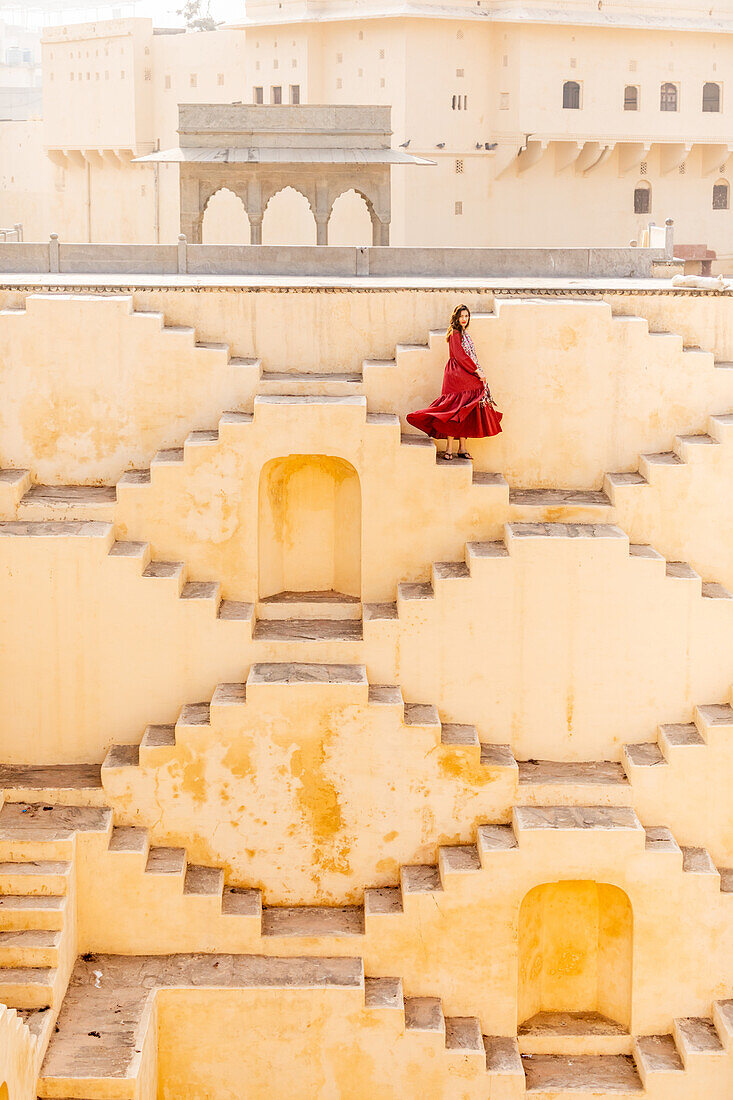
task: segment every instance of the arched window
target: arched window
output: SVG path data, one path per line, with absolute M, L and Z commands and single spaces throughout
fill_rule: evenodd
M 712 204 L 713 210 L 729 210 L 730 206 L 730 189 L 728 181 L 724 179 L 720 179 L 713 185 Z
M 712 112 L 716 113 L 720 111 L 720 85 L 712 82 L 707 82 L 703 84 L 702 103 L 702 112 Z
M 636 187 L 634 191 L 634 214 L 649 214 L 651 211 L 651 188 L 648 182 L 640 182 Z
M 452 97 L 452 109 L 455 110 L 457 109 L 457 101 L 458 97 L 454 94 Z
M 660 110 L 676 112 L 678 109 L 678 90 L 676 85 L 670 82 L 666 82 L 661 85 L 660 100 Z
M 639 108 L 639 90 L 637 86 L 627 85 L 624 91 L 624 111 L 637 111 Z
M 575 81 L 566 81 L 563 85 L 563 109 L 580 109 L 580 85 Z

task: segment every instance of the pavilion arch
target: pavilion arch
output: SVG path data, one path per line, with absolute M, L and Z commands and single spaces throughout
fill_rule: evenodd
M 271 460 L 262 469 L 259 482 L 258 519 L 259 598 L 286 592 L 337 592 L 356 597 L 361 596 L 361 487 L 356 469 L 346 460 L 332 456 L 313 454 L 293 454 Z
M 0 1086 L 0 1100 L 9 1100 L 10 1095 L 9 1090 L 7 1083 L 2 1083 Z
M 328 236 L 329 244 L 356 247 L 368 246 L 373 242 L 375 214 L 372 203 L 362 192 L 354 187 L 338 195 L 332 205 L 329 219 Z
M 204 206 L 201 231 L 202 244 L 214 245 L 244 245 L 250 242 L 250 223 L 242 198 L 230 189 L 222 186 L 211 193 Z
M 289 184 L 272 191 L 263 204 L 262 233 L 262 244 L 269 245 L 311 246 L 317 244 L 317 226 L 311 202 L 305 192 Z
M 526 894 L 520 906 L 518 933 L 518 1027 L 535 1020 L 539 1014 L 556 1013 L 577 1017 L 597 1013 L 629 1031 L 631 1020 L 633 937 L 633 914 L 629 896 L 617 886 L 588 880 L 570 881 L 539 884 Z

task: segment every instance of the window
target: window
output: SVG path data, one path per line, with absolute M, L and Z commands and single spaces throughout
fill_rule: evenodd
M 456 70 L 456 77 L 461 78 L 465 77 L 464 76 L 464 70 L 465 69 L 461 68 Z
M 464 37 L 464 33 L 463 29 L 459 29 L 457 32 L 456 36 L 458 40 L 462 40 Z
M 640 182 L 634 190 L 634 214 L 649 214 L 651 211 L 651 188 L 649 184 L 645 182 Z
M 343 61 L 343 54 L 341 53 L 337 53 L 336 58 L 337 63 L 342 63 Z
M 274 105 L 278 105 L 282 104 L 282 86 L 272 86 L 271 91 L 271 103 Z
M 297 59 L 293 58 L 291 61 L 291 68 L 296 68 L 297 66 Z
M 255 63 L 255 68 L 258 72 L 260 69 L 260 62 L 258 59 Z
M 458 97 L 454 94 L 452 97 L 451 105 L 453 110 L 456 110 Z M 72 80 L 73 78 L 73 73 L 72 75 Z
M 379 59 L 382 60 L 385 58 L 385 53 L 384 49 L 380 49 L 379 54 Z
M 223 73 L 219 73 L 217 77 L 217 82 L 218 86 L 224 86 L 225 82 L 225 77 Z
M 455 204 L 454 211 L 455 215 L 463 215 L 463 205 L 462 201 L 456 201 Z
M 635 60 L 630 60 L 629 63 L 629 71 L 632 72 L 636 72 L 637 70 L 637 61 Z
M 502 66 L 504 67 L 508 67 L 508 55 L 503 55 L 502 62 Z
M 342 78 L 337 78 L 336 83 L 336 87 L 339 91 L 342 87 Z
M 386 84 L 385 78 L 380 78 L 380 87 L 383 88 L 387 85 Z
M 464 170 L 464 163 L 462 159 L 457 159 L 455 162 L 455 172 L 458 174 L 462 174 Z
M 580 85 L 575 81 L 566 81 L 563 85 L 563 109 L 580 109 Z
M 676 112 L 678 109 L 678 89 L 676 85 L 670 82 L 666 82 L 661 85 L 660 96 L 660 111 Z
M 570 68 L 574 70 L 577 66 L 577 59 L 575 58 L 570 58 Z
M 254 86 L 253 89 L 253 103 L 256 105 L 262 105 L 264 102 L 264 90 L 262 86 Z
M 192 88 L 196 88 L 197 86 L 197 74 L 190 74 L 190 87 Z
M 713 187 L 712 202 L 712 210 L 728 210 L 730 207 L 730 190 L 728 182 L 722 178 L 716 182 Z
M 624 111 L 638 111 L 639 107 L 639 87 L 631 85 L 626 85 L 624 91 Z
M 73 82 L 74 80 L 74 74 L 72 71 L 70 74 L 70 81 Z
M 500 92 L 500 102 L 499 106 L 500 110 L 505 110 L 509 109 L 510 103 L 509 92 Z
M 171 76 L 166 74 L 165 79 L 165 89 L 170 91 L 171 87 Z
M 279 67 L 279 60 L 274 58 L 273 63 L 273 69 L 278 69 Z
M 294 105 L 300 105 L 300 85 L 296 84 L 294 85 L 290 85 L 290 103 Z
M 358 36 L 359 40 L 363 40 L 364 34 L 363 36 L 363 31 L 359 31 L 358 34 Z
M 720 85 L 711 82 L 707 82 L 703 85 L 702 100 L 702 112 L 720 112 Z

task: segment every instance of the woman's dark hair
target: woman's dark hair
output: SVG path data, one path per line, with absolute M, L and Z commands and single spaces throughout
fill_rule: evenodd
M 446 341 L 449 341 L 451 334 L 456 331 L 460 333 L 462 330 L 459 322 L 459 318 L 462 312 L 466 311 L 469 315 L 469 320 L 465 327 L 467 328 L 471 318 L 470 310 L 464 304 L 460 304 L 453 310 L 446 335 Z

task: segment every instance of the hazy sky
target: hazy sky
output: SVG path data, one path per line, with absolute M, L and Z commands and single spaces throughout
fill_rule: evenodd
M 139 16 L 151 16 L 157 26 L 174 26 L 182 24 L 182 20 L 176 14 L 176 10 L 184 5 L 179 0 L 142 0 L 138 3 L 136 11 Z M 243 19 L 245 7 L 244 0 L 211 0 L 211 12 L 214 18 L 220 21 L 232 22 Z

